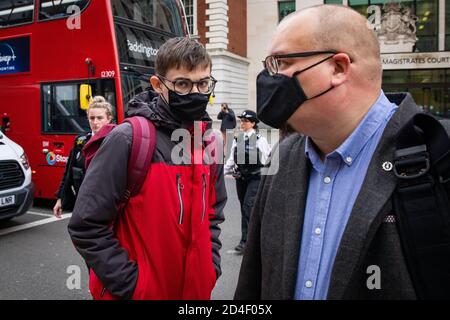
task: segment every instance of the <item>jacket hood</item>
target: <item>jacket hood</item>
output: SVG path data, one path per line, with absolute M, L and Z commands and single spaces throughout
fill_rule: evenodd
M 162 127 L 174 130 L 180 128 L 188 128 L 192 127 L 193 121 L 185 121 L 177 117 L 170 109 L 169 105 L 161 98 L 159 94 L 154 91 L 150 87 L 133 98 L 128 104 L 128 110 L 126 113 L 125 117 L 142 116 L 150 120 L 158 127 Z M 208 123 L 207 127 L 211 127 L 212 121 L 207 112 L 200 121 Z

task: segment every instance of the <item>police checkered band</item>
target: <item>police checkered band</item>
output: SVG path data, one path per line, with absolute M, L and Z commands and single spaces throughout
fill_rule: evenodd
M 383 220 L 384 223 L 394 223 L 396 222 L 396 218 L 395 215 L 387 215 Z

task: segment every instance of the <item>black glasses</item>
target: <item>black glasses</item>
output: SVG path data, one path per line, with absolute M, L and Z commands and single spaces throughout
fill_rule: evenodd
M 185 95 L 190 94 L 192 90 L 195 83 L 197 87 L 198 92 L 205 94 L 210 94 L 214 90 L 217 80 L 211 76 L 207 78 L 194 82 L 189 79 L 183 78 L 177 79 L 173 81 L 166 78 L 158 74 L 158 78 L 162 79 L 169 82 L 173 84 L 173 91 L 180 95 Z M 166 87 L 166 88 L 170 90 L 164 82 L 162 81 Z
M 336 54 L 339 52 L 330 50 L 328 51 L 315 51 L 305 52 L 293 53 L 267 56 L 263 62 L 264 67 L 269 73 L 272 76 L 278 73 L 279 67 L 279 59 L 292 58 L 307 57 L 322 54 Z

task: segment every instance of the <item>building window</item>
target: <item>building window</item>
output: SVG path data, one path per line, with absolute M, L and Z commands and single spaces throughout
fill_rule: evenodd
M 386 92 L 410 92 L 418 106 L 424 110 L 433 114 L 439 117 L 450 118 L 450 81 L 450 70 L 446 69 L 423 69 L 419 70 L 383 70 L 383 90 Z
M 279 21 L 281 21 L 284 17 L 293 12 L 296 10 L 295 7 L 295 1 L 285 1 L 281 0 L 278 2 L 279 14 Z
M 190 35 L 195 35 L 197 34 L 196 21 L 196 0 L 183 0 L 183 2 L 185 10 L 187 24 L 188 30 Z
M 445 3 L 445 49 L 446 51 L 450 51 L 450 0 L 446 0 Z
M 438 0 L 430 0 L 428 1 L 414 1 L 416 15 L 418 18 L 417 25 L 417 36 L 419 39 L 416 45 L 416 51 L 421 52 L 434 51 L 438 51 L 439 15 L 439 11 Z
M 438 51 L 438 39 L 439 11 L 438 0 L 430 0 L 426 1 L 416 0 L 398 0 L 394 2 L 390 0 L 349 0 L 348 5 L 366 17 L 373 16 L 375 12 L 370 10 L 368 6 L 375 5 L 381 9 L 381 16 L 390 20 L 385 22 L 391 29 L 398 24 L 402 24 L 396 29 L 400 32 L 415 33 L 417 39 L 412 51 L 417 52 L 429 52 Z M 386 15 L 384 4 L 390 5 L 389 16 Z M 414 21 L 409 18 L 415 16 Z M 387 40 L 393 42 L 391 38 Z
M 343 0 L 325 0 L 324 3 L 327 4 L 336 4 L 341 5 L 343 4 Z

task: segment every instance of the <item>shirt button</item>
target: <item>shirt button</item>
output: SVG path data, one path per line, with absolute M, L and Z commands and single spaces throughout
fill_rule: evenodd
M 320 228 L 316 228 L 315 230 L 315 234 L 318 235 L 322 234 L 321 233 L 321 229 Z
M 352 164 L 353 159 L 351 157 L 347 157 L 346 160 L 346 162 L 350 164 L 351 162 Z
M 331 178 L 329 177 L 325 177 L 324 179 L 324 183 L 329 184 L 331 182 Z
M 309 281 L 309 280 L 305 282 L 305 286 L 308 288 L 311 288 L 313 285 L 312 281 Z

